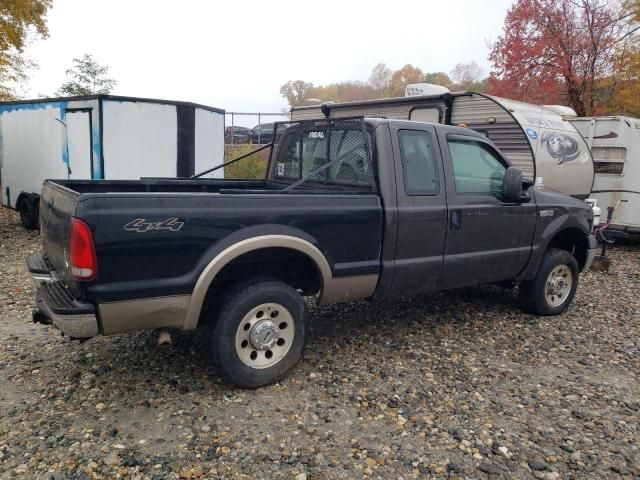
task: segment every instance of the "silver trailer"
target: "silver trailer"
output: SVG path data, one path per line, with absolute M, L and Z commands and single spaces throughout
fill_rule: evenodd
M 557 108 L 535 105 L 472 92 L 457 92 L 423 96 L 413 96 L 344 103 L 328 103 L 321 105 L 298 107 L 291 109 L 292 120 L 328 117 L 364 116 L 411 120 L 454 125 L 464 125 L 485 135 L 494 142 L 507 158 L 527 176 L 548 187 L 584 200 L 591 192 L 594 176 L 594 168 L 591 154 L 584 140 L 572 124 L 557 112 Z
M 602 213 L 606 216 L 608 207 L 614 208 L 611 227 L 636 233 L 640 233 L 640 119 L 623 116 L 607 116 L 604 117 L 567 118 L 583 136 L 592 153 L 595 167 L 595 178 L 591 197 L 597 198 Z
M 25 228 L 37 228 L 39 195 L 44 179 L 138 179 L 144 176 L 165 177 L 188 176 L 222 162 L 224 147 L 224 110 L 185 102 L 104 95 L 0 102 L 0 182 L 2 186 L 2 205 L 19 210 Z

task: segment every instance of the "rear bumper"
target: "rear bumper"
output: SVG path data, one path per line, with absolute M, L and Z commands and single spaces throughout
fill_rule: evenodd
M 53 269 L 45 258 L 42 252 L 38 252 L 27 257 L 27 265 L 37 290 L 42 283 L 53 281 L 51 273 Z
M 27 263 L 33 279 L 37 286 L 36 303 L 33 313 L 33 321 L 41 323 L 52 324 L 65 334 L 73 338 L 89 338 L 99 334 L 99 327 L 94 305 L 75 299 L 63 283 L 55 278 L 54 270 L 45 271 L 48 267 L 45 257 L 40 253 L 29 256 Z
M 588 235 L 588 247 L 585 264 L 582 271 L 585 271 L 589 269 L 595 257 L 597 249 L 597 243 L 594 235 Z

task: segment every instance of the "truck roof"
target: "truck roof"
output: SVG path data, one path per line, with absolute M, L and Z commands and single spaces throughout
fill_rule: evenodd
M 446 133 L 462 135 L 479 138 L 488 141 L 487 137 L 478 132 L 467 127 L 447 125 L 439 123 L 434 123 L 418 121 L 393 119 L 377 118 L 373 118 L 365 117 L 364 120 L 366 123 L 376 127 L 383 124 L 388 124 L 408 128 L 419 126 L 429 125 L 438 130 L 444 131 Z

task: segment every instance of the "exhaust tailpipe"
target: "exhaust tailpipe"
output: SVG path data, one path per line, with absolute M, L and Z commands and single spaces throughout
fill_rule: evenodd
M 158 331 L 157 340 L 157 346 L 161 348 L 170 347 L 172 346 L 172 339 L 171 335 L 168 330 L 164 329 L 162 329 Z

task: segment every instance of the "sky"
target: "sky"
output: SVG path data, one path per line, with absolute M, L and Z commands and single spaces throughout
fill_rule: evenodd
M 368 0 L 350 0 L 313 2 L 282 0 L 205 1 L 91 0 L 56 0 L 48 16 L 49 38 L 32 42 L 26 53 L 40 65 L 33 73 L 26 92 L 29 97 L 51 96 L 65 80 L 65 71 L 72 66 L 72 59 L 89 52 L 100 63 L 110 66 L 110 75 L 119 82 L 112 94 L 189 101 L 240 112 L 279 112 L 288 105 L 279 92 L 280 86 L 289 80 L 303 79 L 316 85 L 349 80 L 367 80 L 373 67 L 382 61 L 395 70 L 409 63 L 427 72 L 450 71 L 456 63 L 474 61 L 489 73 L 488 45 L 500 35 L 505 15 L 513 0 L 450 0 L 446 2 L 431 0 Z

